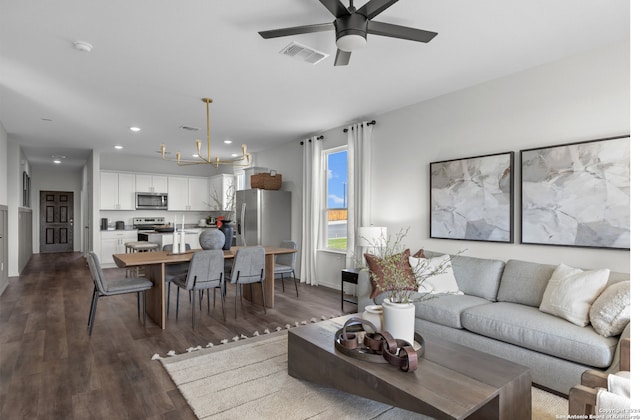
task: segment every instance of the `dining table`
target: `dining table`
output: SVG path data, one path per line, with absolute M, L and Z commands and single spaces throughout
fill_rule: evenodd
M 166 312 L 167 307 L 166 297 L 165 266 L 172 264 L 190 262 L 194 253 L 202 250 L 197 249 L 175 254 L 170 251 L 159 251 L 113 254 L 113 258 L 118 268 L 127 268 L 144 267 L 144 277 L 148 279 L 153 283 L 153 287 L 146 291 L 146 313 L 153 321 L 163 329 L 166 328 Z M 265 300 L 264 305 L 269 308 L 274 308 L 274 276 L 275 256 L 298 252 L 294 249 L 271 246 L 264 246 L 265 252 L 265 271 L 264 292 Z M 249 299 L 253 296 L 260 296 L 260 283 L 243 285 L 242 295 Z M 234 246 L 224 252 L 224 259 L 233 259 L 239 247 Z

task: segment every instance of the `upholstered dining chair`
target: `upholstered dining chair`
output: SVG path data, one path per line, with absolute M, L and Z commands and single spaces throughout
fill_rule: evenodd
M 138 315 L 140 319 L 140 297 L 142 297 L 142 303 L 143 323 L 146 327 L 146 304 L 145 291 L 153 288 L 153 283 L 149 280 L 145 278 L 133 277 L 129 277 L 106 282 L 99 259 L 95 252 L 91 251 L 87 258 L 91 276 L 94 283 L 94 290 L 90 308 L 89 318 L 88 322 L 89 334 L 91 336 L 94 323 L 98 299 L 104 296 L 110 296 L 131 293 L 137 293 Z
M 214 289 L 214 307 L 215 309 L 216 292 L 216 288 L 221 289 L 221 296 L 223 319 L 226 320 L 224 308 L 224 290 L 225 286 L 224 277 L 224 254 L 222 250 L 205 250 L 194 253 L 189 266 L 188 273 L 174 277 L 172 281 L 178 288 L 176 295 L 176 320 L 179 312 L 179 293 L 181 288 L 193 292 L 193 298 L 191 299 L 192 313 L 192 328 L 195 328 L 195 321 L 196 291 L 200 291 L 200 306 L 202 298 L 202 292 L 207 289 L 208 304 L 210 310 L 210 305 L 208 289 Z
M 265 251 L 264 247 L 258 246 L 253 247 L 242 247 L 238 249 L 235 255 L 231 271 L 225 274 L 225 280 L 235 285 L 234 311 L 234 315 L 237 319 L 237 300 L 239 293 L 240 285 L 256 283 L 260 283 L 262 294 L 262 301 L 265 315 L 266 311 L 264 290 L 265 268 Z M 240 300 L 242 302 L 242 296 Z
M 578 418 L 594 418 L 605 413 L 629 413 L 630 403 L 630 384 L 629 380 L 630 374 L 630 338 L 626 337 L 620 340 L 619 372 L 609 373 L 596 370 L 586 370 L 581 377 L 581 383 L 572 387 L 569 392 L 569 414 Z M 598 414 L 597 409 L 598 404 L 603 411 Z M 588 417 L 595 414 L 595 417 Z
M 295 276 L 295 269 L 296 253 L 292 253 L 288 254 L 283 254 L 275 256 L 274 275 L 280 275 L 281 277 L 283 293 L 285 289 L 284 278 L 286 273 L 288 278 L 292 278 L 294 283 L 297 297 L 299 296 L 298 292 L 297 283 Z M 280 248 L 288 248 L 297 250 L 297 243 L 292 240 L 281 241 Z
M 171 288 L 170 286 L 173 279 L 179 276 L 185 275 L 188 271 L 189 267 L 189 262 L 184 262 L 186 263 L 165 264 L 165 281 L 167 290 L 166 307 L 166 313 L 168 316 L 169 312 L 170 294 Z M 174 245 L 168 244 L 163 246 L 162 251 L 172 251 Z M 184 249 L 188 251 L 191 250 L 190 244 L 186 243 Z

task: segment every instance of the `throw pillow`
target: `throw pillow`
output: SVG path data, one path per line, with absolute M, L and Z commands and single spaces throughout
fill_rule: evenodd
M 589 314 L 591 323 L 596 332 L 605 337 L 616 336 L 622 333 L 622 332 L 630 320 L 630 281 L 623 281 L 609 285 L 592 304 Z
M 397 267 L 395 268 L 386 267 L 382 259 L 375 255 L 365 253 L 364 256 L 369 268 L 372 290 L 370 296 L 372 300 L 383 292 L 393 287 L 390 282 L 394 280 L 390 278 L 394 271 L 404 272 L 406 276 L 407 282 L 412 291 L 416 289 L 416 280 L 409 262 L 410 250 L 406 249 L 402 254 L 397 254 L 391 257 L 396 261 Z
M 591 305 L 606 286 L 609 275 L 609 269 L 586 271 L 568 266 L 561 263 L 554 271 L 546 287 L 539 310 L 562 318 L 579 326 L 585 326 L 589 324 L 589 312 Z
M 450 256 L 445 254 L 441 256 L 429 258 L 421 258 L 409 257 L 409 262 L 416 278 L 419 283 L 418 293 L 428 293 L 437 294 L 441 293 L 464 294 L 459 288 L 453 272 Z M 442 265 L 442 270 L 440 273 L 433 275 L 433 271 L 438 269 Z

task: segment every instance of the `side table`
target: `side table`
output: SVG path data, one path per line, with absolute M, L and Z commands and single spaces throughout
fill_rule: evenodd
M 345 301 L 350 303 L 357 304 L 357 297 L 352 299 L 348 298 L 345 298 L 344 289 L 344 284 L 346 283 L 355 284 L 357 289 L 359 270 L 355 269 L 342 269 L 341 280 L 341 295 L 342 299 L 341 304 L 341 310 L 344 311 L 344 303 Z

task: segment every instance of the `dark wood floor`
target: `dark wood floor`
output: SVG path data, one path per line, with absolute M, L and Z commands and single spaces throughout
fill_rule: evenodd
M 163 355 L 170 349 L 182 354 L 188 347 L 210 343 L 219 344 L 221 340 L 243 334 L 250 337 L 255 332 L 316 318 L 342 315 L 339 290 L 298 284 L 300 297 L 296 298 L 293 282 L 286 280 L 284 294 L 280 281 L 276 282 L 275 307 L 264 314 L 261 306 L 246 301 L 235 320 L 233 316 L 233 291 L 226 297 L 227 319 L 224 323 L 219 302 L 208 314 L 205 306 L 196 312 L 196 328 L 192 330 L 190 306 L 187 293 L 181 293 L 179 318 L 175 319 L 175 286 L 172 290 L 171 310 L 167 327 L 164 331 L 149 321 L 146 328 L 137 320 L 135 294 L 100 298 L 93 333 L 89 338 L 86 327 L 93 286 L 85 260 L 80 253 L 59 253 L 55 254 L 34 254 L 20 278 L 12 280 L 0 299 L 0 419 L 192 419 L 193 414 L 160 363 L 150 359 L 155 352 Z M 104 270 L 109 279 L 121 275 L 121 269 Z M 345 302 L 345 311 L 356 312 L 356 306 Z

